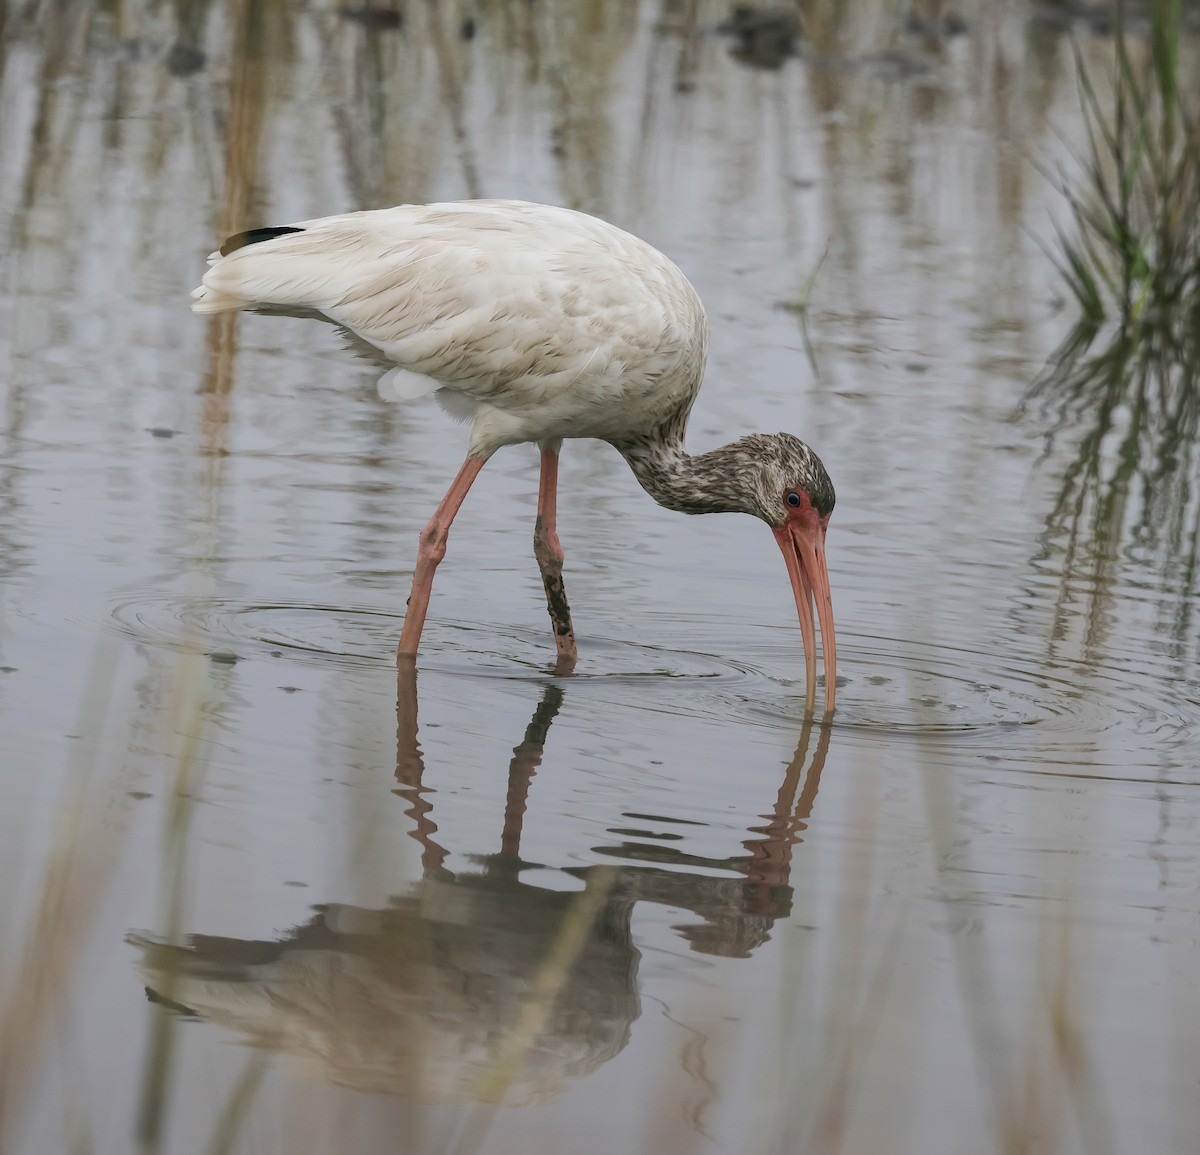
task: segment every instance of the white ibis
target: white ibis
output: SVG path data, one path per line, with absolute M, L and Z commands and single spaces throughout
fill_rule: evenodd
M 597 438 L 616 447 L 655 502 L 682 513 L 743 512 L 768 523 L 786 559 L 806 651 L 807 703 L 811 711 L 816 686 L 814 600 L 823 642 L 827 714 L 833 711 L 836 687 L 835 635 L 824 543 L 836 496 L 828 474 L 811 448 L 790 434 L 753 434 L 696 457 L 684 451 L 685 424 L 701 383 L 707 347 L 707 318 L 697 293 L 676 265 L 649 244 L 599 219 L 560 207 L 496 200 L 406 206 L 338 215 L 236 234 L 214 254 L 191 308 L 201 314 L 256 308 L 323 316 L 366 341 L 396 366 L 381 380 L 381 390 L 400 400 L 435 391 L 450 410 L 474 417 L 466 460 L 422 534 L 397 657 L 412 657 L 417 651 L 436 567 L 444 556 L 450 524 L 489 456 L 502 446 L 536 441 L 542 454 L 534 549 L 545 587 L 560 663 L 573 664 L 577 651 L 562 579 L 563 554 L 555 527 L 558 452 L 564 438 Z

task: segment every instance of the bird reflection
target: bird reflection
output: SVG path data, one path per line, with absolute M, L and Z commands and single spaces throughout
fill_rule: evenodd
M 791 909 L 791 856 L 811 814 L 829 741 L 829 727 L 807 722 L 765 824 L 751 828 L 742 853 L 726 858 L 699 857 L 674 848 L 630 843 L 594 848 L 607 862 L 565 870 L 576 881 L 571 889 L 552 889 L 522 881 L 521 841 L 527 801 L 551 725 L 565 698 L 562 684 L 548 681 L 522 740 L 512 751 L 498 853 L 472 858 L 470 869 L 450 871 L 433 816 L 434 791 L 424 784 L 425 765 L 418 737 L 415 668 L 402 666 L 398 680 L 396 794 L 405 800 L 422 856 L 421 880 L 378 910 L 334 903 L 317 907 L 312 918 L 274 942 L 196 935 L 177 947 L 134 934 L 149 997 L 175 1010 L 227 1026 L 319 1079 L 365 1091 L 392 1092 L 427 1102 L 467 1101 L 518 1104 L 542 1102 L 620 1053 L 640 1012 L 632 916 L 636 903 L 649 901 L 692 912 L 697 921 L 676 928 L 696 952 L 746 958 Z M 809 760 L 814 729 L 819 739 Z

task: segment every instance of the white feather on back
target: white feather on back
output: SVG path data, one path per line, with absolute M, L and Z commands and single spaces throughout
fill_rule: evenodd
M 214 257 L 191 306 L 199 314 L 259 306 L 315 309 L 380 350 L 397 367 L 380 383 L 381 393 L 400 401 L 440 388 L 463 395 L 461 408 L 477 415 L 471 452 L 489 453 L 502 444 L 559 437 L 622 438 L 689 408 L 700 382 L 708 330 L 700 300 L 677 266 L 649 245 L 603 221 L 567 209 L 509 201 L 477 201 L 375 210 L 299 222 L 292 231 Z

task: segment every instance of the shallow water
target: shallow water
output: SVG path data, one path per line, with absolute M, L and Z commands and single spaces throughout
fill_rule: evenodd
M 1040 242 L 1062 204 L 1031 161 L 1056 161 L 1080 132 L 1069 44 L 1019 5 L 964 5 L 968 33 L 939 41 L 907 34 L 889 7 L 863 3 L 839 26 L 822 4 L 807 8 L 814 42 L 775 69 L 754 68 L 712 31 L 725 12 L 645 3 L 484 6 L 466 40 L 457 13 L 409 4 L 402 29 L 370 28 L 331 7 L 228 3 L 23 10 L 2 28 L 0 213 L 5 241 L 0 340 L 7 369 L 0 463 L 0 1014 L 0 1144 L 4 1151 L 1189 1152 L 1197 1129 L 1200 715 L 1194 564 L 1109 435 L 1085 455 L 1094 413 L 1022 404 L 1072 318 Z M 778 549 L 750 518 L 683 518 L 654 506 L 610 447 L 570 442 L 563 453 L 559 517 L 582 662 L 573 677 L 557 677 L 531 540 L 538 462 L 530 446 L 497 454 L 461 512 L 437 581 L 416 678 L 398 678 L 393 659 L 418 533 L 459 464 L 467 436 L 431 403 L 392 406 L 327 327 L 271 316 L 208 324 L 185 307 L 206 255 L 222 231 L 360 207 L 472 195 L 529 197 L 596 211 L 678 259 L 710 307 L 714 348 L 688 441 L 703 450 L 751 430 L 794 430 L 819 450 L 838 487 L 829 543 L 842 683 L 832 727 L 805 724 L 800 638 Z M 1103 62 L 1112 44 L 1077 28 L 1085 58 Z M 805 328 L 792 308 L 817 265 Z

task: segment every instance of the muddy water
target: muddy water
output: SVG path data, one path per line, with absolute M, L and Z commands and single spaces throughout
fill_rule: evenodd
M 649 5 L 489 6 L 473 16 L 409 4 L 401 29 L 340 17 L 334 7 L 228 3 L 18 13 L 3 29 L 0 213 L 6 239 L 0 333 L 6 370 L 0 469 L 0 983 L 0 1142 L 6 1151 L 498 1152 L 1192 1151 L 1196 1132 L 1198 795 L 1197 596 L 1185 544 L 1121 465 L 1121 412 L 1103 429 L 1092 409 L 1021 404 L 1071 320 L 1044 252 L 1057 195 L 1032 166 L 1080 136 L 1067 42 L 1014 6 L 967 6 L 965 36 L 907 35 L 886 6 L 863 4 L 843 24 L 811 5 L 812 44 L 770 69 L 711 32 L 724 12 Z M 455 525 L 414 681 L 391 664 L 418 532 L 462 458 L 466 435 L 432 404 L 388 405 L 329 329 L 281 317 L 209 325 L 187 313 L 186 296 L 221 231 L 359 207 L 474 195 L 529 197 L 593 210 L 646 237 L 679 260 L 711 308 L 714 352 L 689 439 L 704 449 L 751 430 L 794 430 L 819 449 L 839 490 L 829 542 L 843 682 L 832 728 L 806 726 L 798 629 L 778 551 L 760 525 L 734 517 L 685 519 L 655 507 L 608 446 L 567 444 L 559 508 L 582 661 L 575 677 L 557 678 L 531 540 L 536 453 L 512 448 L 493 459 Z M 1080 29 L 1089 60 L 1110 48 Z

